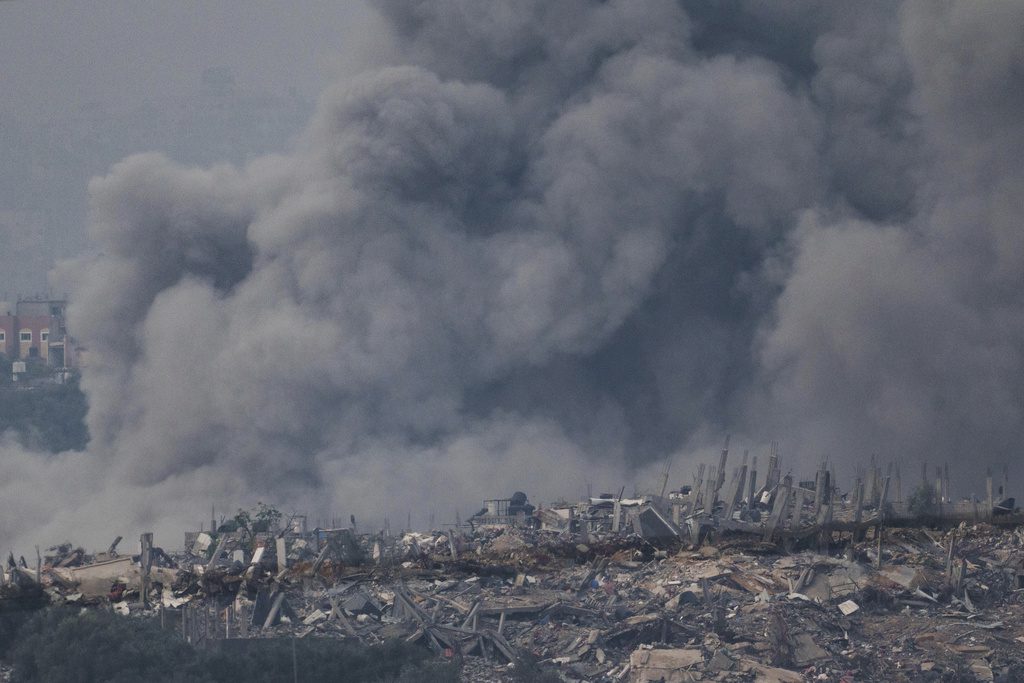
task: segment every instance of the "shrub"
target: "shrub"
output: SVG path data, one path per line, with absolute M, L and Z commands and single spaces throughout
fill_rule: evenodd
M 255 683 L 290 680 L 296 670 L 300 681 L 416 683 L 458 681 L 458 667 L 438 661 L 425 649 L 399 641 L 368 647 L 333 639 L 297 639 L 283 638 L 218 641 L 210 650 L 198 649 L 182 641 L 173 630 L 162 631 L 155 619 L 121 617 L 105 611 L 74 610 L 66 607 L 42 610 L 29 619 L 18 631 L 9 659 L 14 669 L 12 681 L 24 683 L 84 683 L 95 681 L 126 683 L 143 680 L 154 683 L 212 683 L 240 681 Z

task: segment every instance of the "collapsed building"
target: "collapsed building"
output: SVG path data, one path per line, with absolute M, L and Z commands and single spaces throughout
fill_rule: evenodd
M 424 645 L 441 658 L 460 660 L 465 680 L 500 680 L 539 667 L 570 681 L 687 681 L 1020 680 L 1024 667 L 1024 529 L 1006 487 L 989 484 L 986 500 L 951 501 L 946 470 L 904 502 L 897 468 L 884 474 L 875 464 L 843 492 L 826 465 L 802 482 L 782 473 L 777 449 L 773 449 L 762 481 L 755 460 L 743 457 L 728 476 L 728 448 L 713 467 L 699 467 L 692 484 L 664 495 L 603 494 L 572 503 L 533 506 L 524 493 L 487 501 L 481 511 L 464 522 L 440 530 L 358 533 L 355 526 L 307 529 L 304 518 L 294 517 L 262 530 L 212 524 L 212 531 L 187 531 L 183 550 L 167 552 L 155 545 L 152 534 L 141 535 L 138 554 L 119 554 L 120 538 L 99 554 L 63 543 L 37 555 L 34 564 L 9 556 L 0 590 L 10 600 L 21 591 L 42 589 L 51 601 L 110 609 L 127 616 L 158 618 L 169 634 L 201 647 L 218 647 L 234 640 L 271 637 L 334 638 L 371 644 L 397 638 Z

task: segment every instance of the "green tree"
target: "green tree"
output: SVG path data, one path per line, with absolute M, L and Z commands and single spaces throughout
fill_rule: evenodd
M 86 397 L 80 388 L 77 375 L 64 384 L 40 385 L 25 389 L 6 384 L 0 388 L 0 432 L 12 431 L 22 444 L 34 449 L 55 452 L 70 450 L 83 450 L 88 442 L 88 434 L 85 422 L 87 407 Z M 4 364 L 0 363 L 0 373 Z
M 121 683 L 144 681 L 155 683 L 213 683 L 241 681 L 263 683 L 293 680 L 293 666 L 297 665 L 299 680 L 310 682 L 337 682 L 454 683 L 459 680 L 457 666 L 436 660 L 428 650 L 400 641 L 390 641 L 378 646 L 362 646 L 328 638 L 310 639 L 273 638 L 230 641 L 231 647 L 199 650 L 179 639 L 176 630 L 162 630 L 155 618 L 120 617 L 105 611 L 80 612 L 66 607 L 40 611 L 22 627 L 10 652 L 14 683 L 84 683 L 94 681 Z
M 255 532 L 265 532 L 276 529 L 282 517 L 282 513 L 275 508 L 260 501 L 252 514 L 252 530 Z
M 109 612 L 91 611 L 82 614 L 72 609 L 49 609 L 41 612 L 24 625 L 9 657 L 14 669 L 13 681 L 59 683 L 81 683 L 85 681 L 103 681 L 118 683 L 146 680 L 155 681 L 195 681 L 201 683 L 216 681 L 204 671 L 203 663 L 191 646 L 163 631 L 150 620 L 130 619 L 116 616 Z

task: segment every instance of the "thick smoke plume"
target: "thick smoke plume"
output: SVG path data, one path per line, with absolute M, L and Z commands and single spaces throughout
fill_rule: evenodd
M 75 294 L 69 325 L 87 345 L 90 449 L 45 461 L 8 447 L 0 499 L 23 516 L 4 515 L 3 541 L 84 533 L 102 543 L 111 528 L 173 530 L 202 518 L 210 502 L 231 507 L 261 498 L 315 514 L 322 511 L 444 519 L 519 488 L 540 499 L 648 480 L 670 454 L 683 481 L 695 456 L 717 446 L 726 433 L 755 452 L 776 438 L 793 468 L 829 457 L 847 471 L 872 452 L 910 464 L 1009 462 L 1022 436 L 1024 145 L 1024 4 L 1005 2 L 807 3 L 532 0 L 490 2 L 384 2 L 375 53 L 383 63 L 329 89 L 294 153 L 236 167 L 184 168 L 154 152 L 127 158 L 90 184 L 93 255 L 62 265 L 59 275 Z

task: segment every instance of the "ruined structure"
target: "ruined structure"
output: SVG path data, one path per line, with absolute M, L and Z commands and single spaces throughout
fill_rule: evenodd
M 3 575 L 5 599 L 42 587 L 52 602 L 88 605 L 128 616 L 158 619 L 169 635 L 202 647 L 240 638 L 339 638 L 369 644 L 395 638 L 422 644 L 441 658 L 460 660 L 465 680 L 506 681 L 511 674 L 547 670 L 567 681 L 907 681 L 954 675 L 957 680 L 1015 680 L 1024 673 L 1024 659 L 1015 643 L 1024 641 L 1024 536 L 1021 514 L 1004 498 L 1008 483 L 989 488 L 987 500 L 951 502 L 943 467 L 924 504 L 919 493 L 904 503 L 897 469 L 884 473 L 877 464 L 842 491 L 826 466 L 802 482 L 782 473 L 779 451 L 773 447 L 762 479 L 755 460 L 745 456 L 731 471 L 727 447 L 714 466 L 700 466 L 691 484 L 669 494 L 623 497 L 624 490 L 576 502 L 533 507 L 522 493 L 489 501 L 477 516 L 436 531 L 358 532 L 352 527 L 307 529 L 306 516 L 296 515 L 259 530 L 221 522 L 210 531 L 187 531 L 184 550 L 165 553 L 148 533 L 140 537 L 139 554 L 119 554 L 119 537 L 101 554 L 66 544 L 50 548 L 34 565 L 10 557 Z

